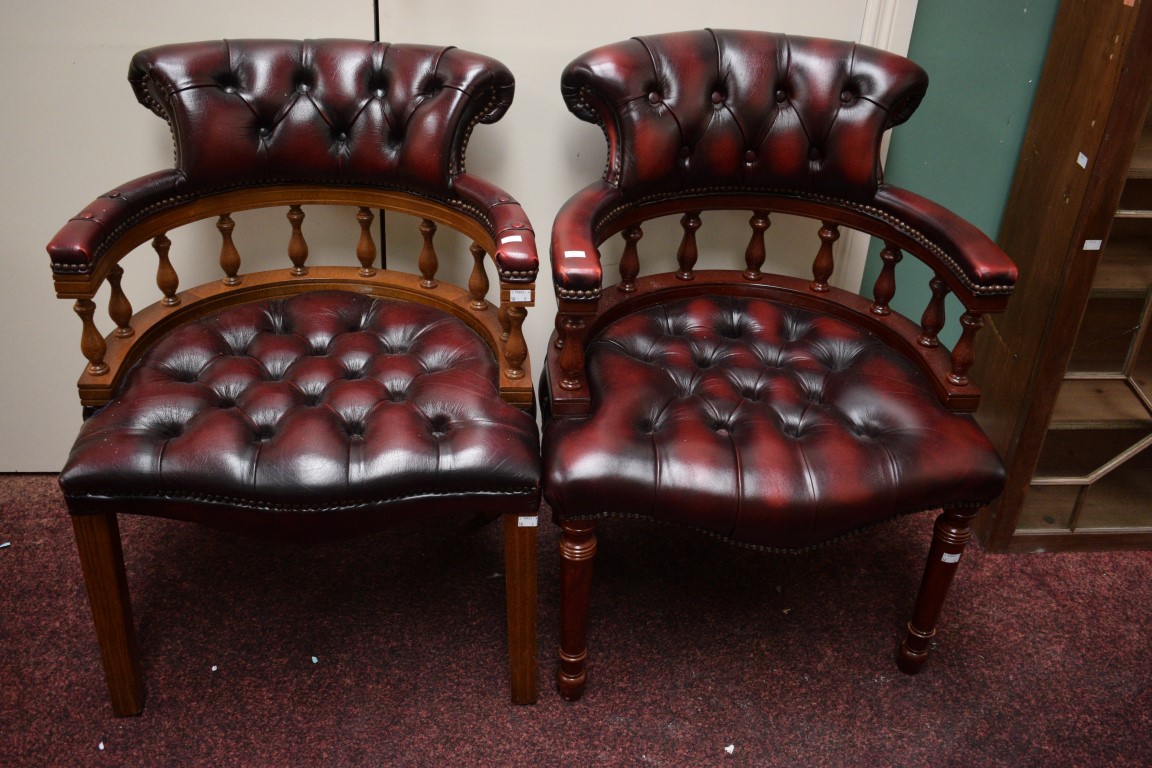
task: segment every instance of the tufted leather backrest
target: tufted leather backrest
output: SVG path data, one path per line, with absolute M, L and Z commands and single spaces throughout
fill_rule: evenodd
M 605 181 L 618 187 L 626 200 L 697 189 L 705 191 L 792 190 L 862 202 L 872 199 L 881 180 L 879 149 L 883 131 L 906 120 L 919 104 L 927 85 L 927 76 L 919 66 L 900 56 L 851 43 L 751 31 L 703 30 L 642 37 L 592 50 L 569 65 L 561 79 L 567 105 L 579 118 L 602 125 L 610 145 Z
M 343 40 L 236 40 L 163 46 L 142 51 L 133 58 L 128 77 L 140 102 L 168 121 L 175 140 L 177 170 L 197 185 L 250 185 L 262 182 L 369 182 L 441 197 L 449 195 L 449 179 L 463 170 L 464 149 L 474 123 L 498 121 L 512 101 L 514 82 L 509 70 L 493 59 L 453 48 Z
M 128 77 L 139 101 L 168 122 L 175 142 L 176 167 L 126 182 L 93 201 L 63 227 L 48 245 L 55 274 L 100 278 L 113 261 L 104 256 L 114 250 L 117 258 L 143 240 L 123 237 L 143 223 L 212 195 L 294 185 L 326 190 L 396 192 L 432 200 L 479 224 L 494 240 L 493 254 L 503 282 L 530 283 L 539 266 L 528 220 L 519 204 L 504 190 L 465 171 L 464 155 L 474 125 L 499 121 L 512 102 L 515 81 L 507 68 L 495 59 L 454 48 L 347 40 L 282 40 L 250 39 L 174 44 L 141 51 L 133 57 Z

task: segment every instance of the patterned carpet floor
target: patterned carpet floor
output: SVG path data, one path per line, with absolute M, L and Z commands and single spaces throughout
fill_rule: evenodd
M 313 548 L 253 541 L 163 520 L 123 518 L 121 527 L 148 688 L 146 709 L 139 718 L 115 719 L 109 707 L 67 514 L 52 475 L 0 475 L 0 557 L 0 766 L 934 766 L 1150 766 L 1152 758 L 1152 553 L 990 555 L 970 547 L 946 605 L 932 658 L 916 678 L 899 674 L 893 661 L 930 539 L 932 514 L 909 517 L 813 552 L 785 557 L 740 549 L 686 531 L 620 520 L 602 524 L 594 585 L 588 691 L 579 703 L 562 702 L 553 689 L 558 579 L 557 530 L 543 517 L 540 532 L 540 701 L 533 707 L 514 707 L 507 702 L 500 531 L 497 524 L 474 533 L 465 523 L 437 524 Z

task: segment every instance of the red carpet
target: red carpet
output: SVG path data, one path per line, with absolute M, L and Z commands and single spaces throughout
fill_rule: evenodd
M 1152 553 L 992 556 L 970 549 L 942 618 L 937 648 L 920 677 L 898 674 L 893 661 L 927 547 L 932 515 L 917 515 L 813 553 L 785 558 L 738 549 L 685 532 L 622 521 L 603 525 L 594 594 L 590 680 L 584 700 L 565 704 L 551 687 L 556 626 L 557 562 L 554 526 L 541 525 L 541 698 L 534 708 L 507 703 L 499 525 L 470 534 L 465 526 L 390 533 L 346 543 L 306 548 L 249 541 L 162 520 L 121 520 L 148 685 L 146 712 L 133 720 L 111 717 L 68 521 L 53 476 L 0 476 L 0 558 L 0 658 L 6 679 L 0 693 L 0 766 L 1151 766 L 1152 756 Z

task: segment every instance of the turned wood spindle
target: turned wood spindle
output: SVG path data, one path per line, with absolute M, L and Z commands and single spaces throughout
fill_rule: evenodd
M 376 258 L 376 246 L 372 236 L 371 229 L 374 220 L 374 216 L 368 207 L 360 207 L 356 215 L 356 219 L 360 225 L 361 229 L 356 249 L 356 255 L 361 267 L 358 273 L 361 277 L 373 277 L 377 271 L 374 267 L 374 262 Z
M 229 214 L 222 214 L 218 219 L 216 226 L 222 238 L 219 263 L 226 276 L 222 279 L 223 285 L 235 287 L 241 284 L 242 280 L 238 275 L 241 264 L 240 256 L 233 242 L 232 235 L 235 227 L 235 223 Z
M 500 336 L 501 341 L 507 341 L 510 333 L 510 327 L 509 308 L 507 302 L 502 302 L 498 309 L 497 318 L 502 330 Z
M 886 243 L 884 248 L 881 252 L 882 267 L 881 272 L 878 276 L 873 288 L 874 301 L 870 308 L 871 312 L 878 316 L 887 316 L 891 314 L 889 305 L 896 292 L 895 267 L 902 260 L 903 255 L 899 247 L 891 243 Z
M 490 284 L 485 268 L 486 253 L 483 247 L 473 241 L 469 249 L 474 261 L 474 265 L 468 283 L 470 293 L 472 297 L 469 306 L 476 311 L 483 311 L 489 306 L 486 297 Z
M 682 280 L 690 280 L 694 279 L 693 269 L 698 257 L 698 253 L 695 233 L 701 226 L 700 211 L 691 211 L 685 213 L 681 219 L 680 223 L 684 233 L 677 254 L 679 269 L 676 273 L 676 277 Z
M 959 386 L 965 386 L 969 383 L 968 372 L 974 362 L 975 356 L 974 340 L 976 335 L 983 327 L 983 317 L 980 313 L 964 312 L 960 319 L 962 330 L 961 336 L 953 349 L 951 358 L 952 368 L 947 378 L 950 383 Z
M 92 375 L 101 375 L 108 372 L 109 368 L 104 359 L 107 349 L 106 341 L 95 325 L 94 318 L 96 304 L 90 299 L 78 299 L 74 305 L 74 311 L 81 319 L 83 326 L 81 340 L 81 351 L 89 362 L 87 372 Z
M 153 238 L 152 245 L 158 256 L 158 265 L 156 279 L 157 285 L 164 297 L 161 302 L 164 307 L 178 307 L 181 301 L 176 295 L 179 283 L 179 278 L 169 259 L 169 253 L 171 241 L 164 233 Z
M 117 327 L 114 334 L 117 338 L 131 338 L 134 334 L 134 330 L 130 325 L 132 314 L 132 307 L 122 288 L 121 283 L 124 272 L 123 268 L 118 263 L 109 272 L 107 280 L 110 286 L 110 295 L 108 309 L 110 318 L 114 321 Z
M 288 254 L 293 266 L 290 272 L 292 276 L 300 277 L 308 274 L 308 270 L 305 265 L 308 255 L 308 247 L 301 228 L 305 215 L 300 205 L 291 205 L 287 216 L 292 228 L 288 250 Z
M 575 391 L 584 387 L 584 365 L 583 336 L 586 329 L 584 319 L 578 316 L 567 315 L 562 320 L 564 341 L 559 360 L 559 364 L 561 371 L 560 388 L 569 391 Z
M 819 231 L 819 236 L 821 243 L 818 253 L 813 263 L 812 271 L 814 280 L 810 282 L 810 290 L 817 292 L 829 292 L 829 286 L 828 281 L 834 271 L 833 245 L 840 237 L 839 228 L 836 223 L 825 221 Z
M 745 255 L 746 269 L 743 274 L 744 278 L 750 280 L 759 280 L 762 276 L 761 268 L 766 260 L 765 233 L 770 226 L 770 220 L 768 211 L 754 211 L 749 221 L 752 232 L 747 246 Z
M 643 236 L 643 232 L 639 224 L 624 229 L 623 236 L 626 242 L 619 266 L 621 280 L 617 287 L 621 292 L 630 293 L 636 291 L 635 280 L 639 273 L 639 261 L 637 243 Z
M 379 231 L 379 246 L 380 268 L 386 270 L 388 269 L 388 251 L 387 228 L 387 213 L 385 209 L 379 209 L 378 213 Z
M 421 223 L 419 229 L 423 236 L 423 244 L 418 260 L 418 266 L 423 278 L 420 284 L 424 289 L 435 289 L 438 284 L 435 278 L 438 267 L 438 259 L 433 242 L 437 227 L 433 221 L 425 219 Z
M 553 345 L 555 349 L 560 350 L 564 349 L 565 339 L 564 315 L 557 313 L 555 317 L 554 324 L 555 333 Z
M 918 342 L 921 346 L 933 348 L 939 346 L 938 334 L 945 322 L 945 298 L 949 290 L 944 280 L 939 277 L 934 277 L 930 282 L 932 297 L 922 316 L 921 325 L 922 332 L 918 338 Z
M 509 366 L 504 375 L 511 379 L 519 379 L 525 376 L 523 364 L 527 356 L 528 349 L 522 331 L 522 325 L 527 313 L 524 307 L 517 305 L 511 305 L 508 310 L 508 316 L 510 324 L 509 334 L 505 347 L 505 356 Z

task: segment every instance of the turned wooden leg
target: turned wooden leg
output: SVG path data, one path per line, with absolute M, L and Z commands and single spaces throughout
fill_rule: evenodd
M 900 647 L 897 660 L 898 666 L 905 673 L 916 674 L 927 659 L 930 642 L 936 632 L 936 625 L 946 596 L 958 566 L 963 551 L 971 536 L 970 524 L 979 507 L 970 507 L 945 510 L 936 520 L 933 538 L 912 618 L 908 625 L 908 633 Z
M 512 700 L 514 704 L 534 704 L 537 699 L 536 619 L 537 607 L 537 515 L 504 514 L 504 535 L 508 642 Z
M 562 522 L 563 534 L 559 544 L 561 555 L 561 583 L 559 669 L 557 675 L 557 687 L 562 697 L 573 701 L 580 698 L 585 688 L 587 654 L 586 639 L 593 560 L 596 551 L 595 520 L 573 520 Z
M 106 679 L 114 713 L 120 716 L 140 714 L 144 703 L 144 684 L 136 641 L 117 519 L 114 513 L 91 515 L 73 515 L 72 521 Z

